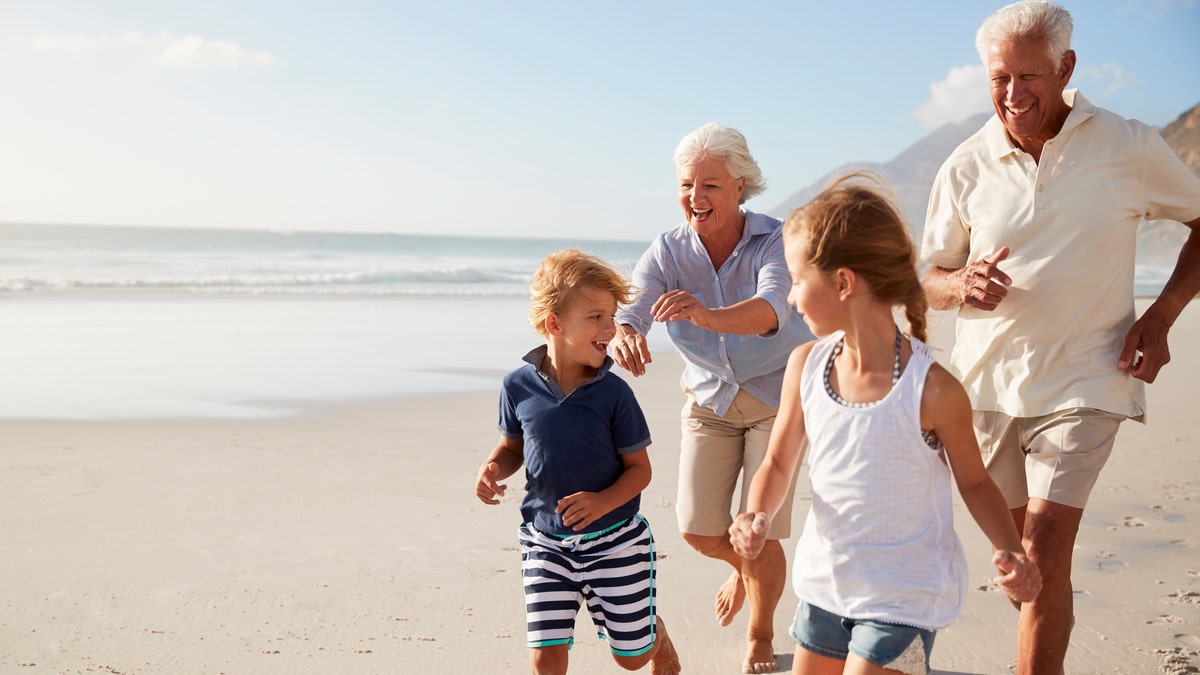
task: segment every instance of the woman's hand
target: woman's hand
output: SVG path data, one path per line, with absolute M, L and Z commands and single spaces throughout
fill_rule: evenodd
M 653 361 L 645 338 L 626 323 L 617 327 L 616 335 L 609 343 L 609 351 L 615 363 L 629 372 L 636 377 L 644 374 L 646 370 L 645 366 Z
M 662 295 L 654 304 L 651 309 L 654 319 L 660 322 L 685 320 L 690 321 L 698 326 L 702 325 L 703 318 L 708 315 L 709 310 L 696 300 L 689 292 L 682 290 L 673 290 Z

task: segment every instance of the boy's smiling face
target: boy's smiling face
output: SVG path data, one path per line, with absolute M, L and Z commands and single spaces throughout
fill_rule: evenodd
M 597 370 L 603 365 L 607 352 L 607 344 L 615 335 L 616 328 L 614 317 L 617 310 L 617 299 L 606 290 L 595 286 L 581 286 L 575 293 L 567 310 L 561 314 L 554 314 L 552 321 L 557 328 L 550 333 L 558 345 L 555 351 L 560 362 L 555 364 L 558 369 L 587 366 Z

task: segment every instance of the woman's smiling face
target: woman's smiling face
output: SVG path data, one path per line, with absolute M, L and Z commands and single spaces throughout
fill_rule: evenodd
M 719 232 L 727 227 L 740 222 L 738 217 L 740 213 L 739 204 L 745 184 L 745 179 L 735 179 L 730 173 L 724 161 L 708 156 L 689 163 L 677 165 L 679 183 L 679 201 L 688 222 L 697 233 L 704 234 Z

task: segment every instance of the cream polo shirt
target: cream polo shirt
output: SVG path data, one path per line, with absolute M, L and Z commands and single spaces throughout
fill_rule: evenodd
M 1073 407 L 1089 407 L 1139 418 L 1145 413 L 1144 384 L 1116 367 L 1125 336 L 1134 319 L 1133 290 L 1136 230 L 1143 218 L 1187 222 L 1200 217 L 1200 180 L 1182 163 L 1153 128 L 1094 106 L 1074 89 L 1063 93 L 1071 111 L 1060 133 L 1044 145 L 1040 164 L 1012 143 L 997 116 L 952 153 L 940 170 L 932 188 L 922 246 L 922 258 L 932 265 L 958 269 L 1007 245 L 1012 251 L 998 266 L 1014 279 L 1007 297 L 991 312 L 960 306 L 950 367 L 968 390 L 975 410 L 998 411 L 1016 417 L 1034 417 Z

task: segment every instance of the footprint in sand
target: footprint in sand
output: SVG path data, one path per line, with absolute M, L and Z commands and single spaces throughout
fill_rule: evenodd
M 1116 559 L 1116 554 L 1106 551 L 1100 551 L 1097 557 L 1100 558 L 1097 564 L 1098 569 L 1105 572 L 1113 573 L 1121 571 L 1129 566 L 1127 562 Z
M 1171 604 L 1200 604 L 1200 592 L 1190 591 L 1182 589 L 1178 589 L 1175 593 L 1169 595 L 1164 598 L 1164 601 Z
M 1181 644 L 1192 649 L 1200 649 L 1200 636 L 1188 634 L 1177 634 L 1173 637 Z

